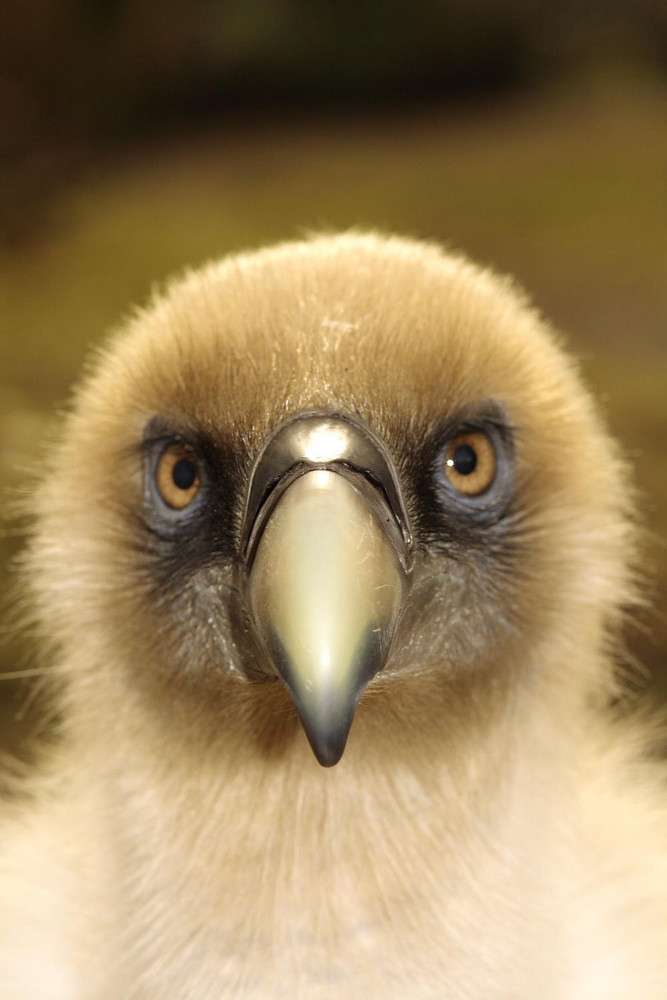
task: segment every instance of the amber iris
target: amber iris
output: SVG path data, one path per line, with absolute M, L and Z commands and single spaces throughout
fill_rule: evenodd
M 496 476 L 497 462 L 495 449 L 488 435 L 480 431 L 470 431 L 458 435 L 449 442 L 446 452 L 444 466 L 444 473 L 451 486 L 458 492 L 466 496 L 475 497 L 484 493 L 492 484 Z
M 168 446 L 163 452 L 159 459 L 156 471 L 156 483 L 161 497 L 168 506 L 177 510 L 182 510 L 191 504 L 200 490 L 201 482 L 198 464 L 196 457 L 190 449 L 179 443 L 175 443 Z

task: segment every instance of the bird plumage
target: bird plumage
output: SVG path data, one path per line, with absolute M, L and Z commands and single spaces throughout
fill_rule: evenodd
M 32 603 L 52 653 L 64 721 L 61 743 L 28 787 L 33 801 L 9 806 L 0 841 L 0 977 L 10 1000 L 153 1000 L 157 998 L 461 998 L 604 1000 L 667 995 L 667 853 L 663 773 L 647 759 L 648 724 L 615 719 L 606 705 L 615 692 L 614 657 L 621 608 L 633 599 L 634 532 L 629 474 L 570 362 L 548 329 L 511 283 L 427 244 L 350 233 L 281 246 L 212 264 L 173 283 L 111 340 L 81 383 L 35 504 L 36 527 L 26 566 Z M 246 611 L 246 571 L 241 551 L 248 486 L 258 454 L 277 429 L 304 413 L 353 419 L 385 444 L 399 482 L 410 532 L 410 586 L 387 659 L 361 697 L 344 755 L 332 770 L 320 768 L 308 745 L 288 691 L 263 658 Z M 163 440 L 187 441 L 196 449 L 209 476 L 200 512 L 181 519 L 156 513 L 149 470 Z M 495 493 L 469 503 L 441 481 L 442 448 L 462 426 L 494 434 L 505 478 Z

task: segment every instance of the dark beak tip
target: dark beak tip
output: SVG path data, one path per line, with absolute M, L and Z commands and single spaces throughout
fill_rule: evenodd
M 342 757 L 344 748 L 339 750 L 335 749 L 333 750 L 329 748 L 323 751 L 318 751 L 314 746 L 313 748 L 316 758 L 321 766 L 325 768 L 330 768 L 336 765 Z
M 349 730 L 349 725 L 342 730 L 331 733 L 314 732 L 304 726 L 310 746 L 318 762 L 322 767 L 329 768 L 335 766 L 343 756 L 347 742 Z

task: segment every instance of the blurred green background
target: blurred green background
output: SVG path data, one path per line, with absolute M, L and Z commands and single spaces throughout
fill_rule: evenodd
M 40 465 L 40 445 L 89 348 L 165 275 L 216 255 L 321 228 L 374 227 L 442 241 L 519 278 L 542 311 L 563 331 L 635 468 L 648 530 L 642 559 L 656 610 L 634 614 L 628 633 L 630 659 L 644 665 L 656 693 L 667 694 L 664 652 L 667 647 L 667 456 L 667 6 L 659 0 L 572 2 L 371 0 L 5 0 L 0 17 L 0 404 L 0 467 L 5 531 L 1 540 L 2 590 L 10 593 L 10 566 L 24 527 L 14 508 Z M 39 683 L 10 676 L 35 666 L 29 635 L 4 641 L 0 661 L 0 745 L 25 753 L 25 739 L 39 718 Z M 572 462 L 586 463 L 573 442 Z

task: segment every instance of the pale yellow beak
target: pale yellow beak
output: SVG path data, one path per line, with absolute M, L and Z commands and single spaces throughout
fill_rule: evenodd
M 378 497 L 377 490 L 366 481 L 329 468 L 308 470 L 288 484 L 261 530 L 250 573 L 248 596 L 251 613 L 261 640 L 291 694 L 314 753 L 322 766 L 336 765 L 343 753 L 359 698 L 370 680 L 386 661 L 404 597 L 406 576 L 394 538 L 387 526 L 392 515 Z

